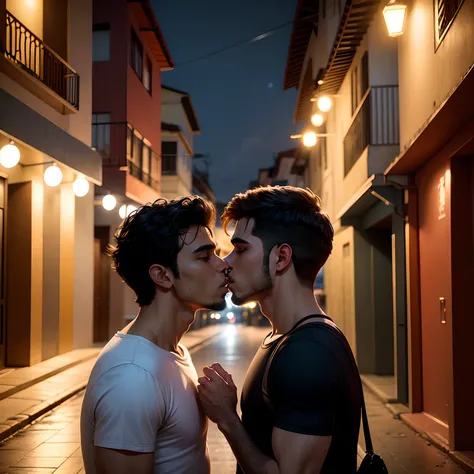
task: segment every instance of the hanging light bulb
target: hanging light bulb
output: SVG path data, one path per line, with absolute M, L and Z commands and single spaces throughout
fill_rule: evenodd
M 83 197 L 87 195 L 89 191 L 89 182 L 83 177 L 78 177 L 73 183 L 73 190 L 74 194 L 78 197 Z
M 314 126 L 318 127 L 322 125 L 324 121 L 324 117 L 320 114 L 318 113 L 314 113 L 311 118 L 311 122 Z
M 60 168 L 55 164 L 53 164 L 46 169 L 44 173 L 44 180 L 47 185 L 51 187 L 55 187 L 59 185 L 62 181 L 62 172 Z
M 6 168 L 12 168 L 17 165 L 20 159 L 20 152 L 17 146 L 12 142 L 4 146 L 0 151 L 0 164 Z
M 127 207 L 124 203 L 119 209 L 119 215 L 121 219 L 124 219 L 126 216 L 126 209 Z
M 133 205 L 128 205 L 127 208 L 127 216 L 128 216 L 133 212 L 137 210 L 137 207 Z
M 117 202 L 115 196 L 108 194 L 103 197 L 102 202 L 103 208 L 108 211 L 109 211 L 113 210 L 116 206 Z
M 390 0 L 388 4 L 383 8 L 383 13 L 389 36 L 394 37 L 399 36 L 403 34 L 403 29 L 407 6 L 400 1 L 396 0 Z
M 322 96 L 324 97 L 320 97 L 317 102 L 317 105 L 320 111 L 324 112 L 328 112 L 331 109 L 332 105 L 332 100 L 327 96 Z
M 315 133 L 311 131 L 304 133 L 302 138 L 304 146 L 309 147 L 314 147 L 317 141 L 317 137 Z

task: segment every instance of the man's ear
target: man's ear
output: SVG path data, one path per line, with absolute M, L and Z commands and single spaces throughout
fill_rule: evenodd
M 149 267 L 149 274 L 154 283 L 164 289 L 171 289 L 173 285 L 174 281 L 174 276 L 171 270 L 168 268 L 158 264 L 155 264 Z
M 288 244 L 284 243 L 276 247 L 277 258 L 276 269 L 277 273 L 283 273 L 287 271 L 290 267 L 292 263 L 292 248 Z

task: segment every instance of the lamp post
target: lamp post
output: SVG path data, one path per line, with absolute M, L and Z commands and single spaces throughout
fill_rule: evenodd
M 390 0 L 388 4 L 384 7 L 383 12 L 384 17 L 388 32 L 390 37 L 395 37 L 399 36 L 403 34 L 404 21 L 406 16 L 406 11 L 407 7 L 404 3 L 399 0 Z

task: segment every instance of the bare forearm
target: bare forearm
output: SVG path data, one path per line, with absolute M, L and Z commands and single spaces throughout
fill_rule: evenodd
M 240 466 L 245 474 L 279 474 L 279 470 L 277 462 L 261 452 L 257 446 L 253 442 L 245 430 L 239 417 L 236 413 L 232 418 L 218 425 L 219 429 L 224 435 L 228 441 Z

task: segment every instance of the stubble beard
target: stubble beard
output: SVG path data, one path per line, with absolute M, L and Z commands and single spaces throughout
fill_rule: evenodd
M 244 304 L 247 302 L 252 301 L 260 294 L 273 288 L 273 283 L 270 276 L 269 267 L 269 254 L 265 253 L 263 258 L 262 267 L 262 276 L 259 282 L 246 294 L 239 296 L 232 294 L 232 301 L 234 304 L 239 306 Z

